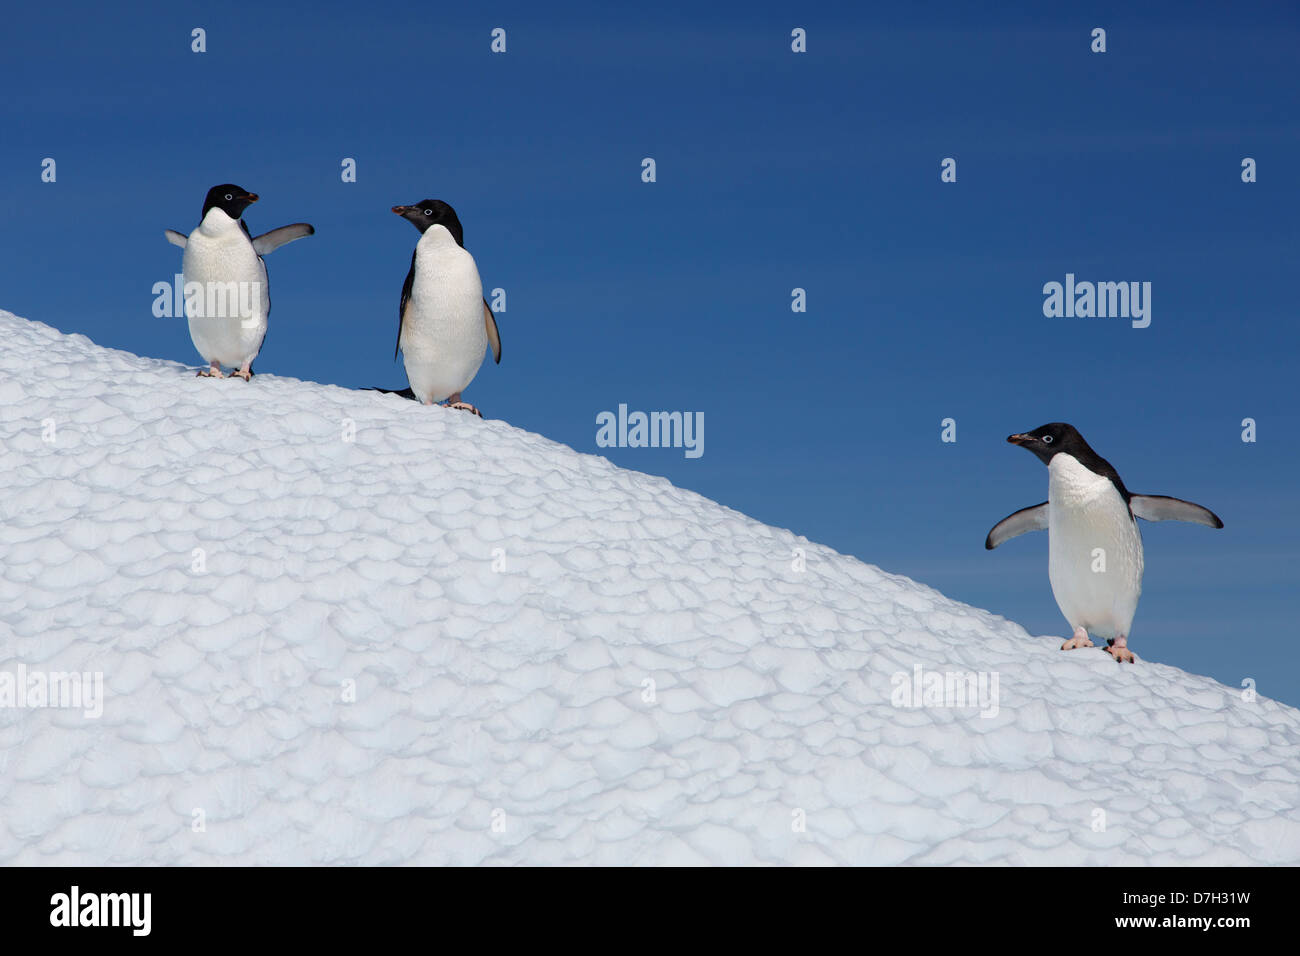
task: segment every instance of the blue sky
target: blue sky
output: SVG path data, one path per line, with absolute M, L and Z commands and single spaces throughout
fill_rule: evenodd
M 1047 583 L 1045 535 L 1026 536 L 987 554 L 983 535 L 1004 514 L 1046 498 L 1046 469 L 1004 437 L 1056 419 L 1074 423 L 1135 491 L 1183 496 L 1218 511 L 1227 528 L 1144 523 L 1148 574 L 1131 641 L 1136 653 L 1300 705 L 1295 618 L 1300 510 L 1296 497 L 1297 262 L 1300 14 L 1294 4 L 1223 5 L 1095 4 L 1054 13 L 1037 4 L 859 7 L 755 2 L 713 12 L 682 6 L 496 4 L 481 9 L 321 3 L 305 13 L 245 5 L 19 6 L 9 10 L 0 65 L 1 156 L 0 307 L 132 352 L 200 365 L 182 320 L 153 318 L 151 287 L 181 269 L 161 230 L 194 228 L 207 187 L 230 180 L 263 196 L 246 216 L 254 232 L 305 219 L 318 233 L 271 255 L 272 328 L 255 370 L 351 386 L 406 384 L 393 352 L 400 290 L 417 234 L 388 207 L 438 197 L 455 205 L 487 288 L 506 288 L 502 365 L 485 365 L 465 395 L 486 414 L 647 472 L 1018 621 L 1035 634 L 1067 634 Z M 597 449 L 595 417 L 618 408 L 704 412 L 705 454 L 691 460 L 678 449 Z M 1043 317 L 1043 284 L 1078 279 L 1152 282 L 1152 323 Z M 792 28 L 807 29 L 808 53 L 790 52 Z M 489 52 L 492 28 L 507 30 L 507 53 Z M 1107 29 L 1107 53 L 1090 52 L 1092 28 Z M 957 183 L 939 182 L 944 157 L 957 159 Z M 1258 161 L 1258 183 L 1241 182 L 1242 158 Z M 190 52 L 192 28 L 207 30 L 207 53 Z M 357 183 L 340 181 L 342 158 L 357 159 Z M 939 441 L 944 417 L 957 420 L 957 443 Z M 40 182 L 42 158 L 57 160 L 57 182 Z M 807 289 L 807 313 L 790 311 L 793 288 Z M 641 182 L 642 158 L 656 159 L 657 183 Z M 1240 441 L 1245 417 L 1258 421 L 1258 442 Z

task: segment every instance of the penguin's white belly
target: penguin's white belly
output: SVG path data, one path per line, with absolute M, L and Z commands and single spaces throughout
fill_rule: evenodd
M 1072 628 L 1084 627 L 1090 634 L 1107 639 L 1129 635 L 1141 590 L 1143 556 L 1140 532 L 1121 495 L 1110 480 L 1091 471 L 1070 456 L 1058 453 L 1049 464 L 1048 530 L 1049 534 L 1049 578 L 1057 604 Z
M 207 361 L 238 368 L 256 358 L 266 334 L 270 306 L 268 281 L 265 265 L 239 227 L 216 236 L 205 235 L 201 226 L 189 237 L 183 257 L 183 273 L 186 286 L 186 311 L 191 338 L 200 355 Z
M 417 257 L 411 295 L 404 318 L 399 342 L 409 383 L 416 398 L 425 403 L 442 401 L 464 390 L 474 378 L 483 361 L 488 343 L 484 317 L 481 282 L 473 258 L 450 239 L 429 248 L 422 238 Z

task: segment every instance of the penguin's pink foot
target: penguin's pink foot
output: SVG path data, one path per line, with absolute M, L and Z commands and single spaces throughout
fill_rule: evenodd
M 1136 663 L 1135 657 L 1131 651 L 1127 648 L 1126 636 L 1121 635 L 1113 640 L 1108 642 L 1108 646 L 1104 649 L 1118 662 L 1123 662 Z
M 253 374 L 251 369 L 251 365 L 245 365 L 239 369 L 231 372 L 231 377 L 237 377 L 241 378 L 246 382 L 250 381 Z
M 197 373 L 196 377 L 208 377 L 223 378 L 224 376 L 219 363 L 213 362 L 208 369 L 200 369 Z
M 447 399 L 447 407 L 468 411 L 481 418 L 483 417 L 480 411 L 472 405 L 461 401 L 460 393 L 456 393 Z
M 1070 650 L 1085 647 L 1091 647 L 1095 646 L 1089 638 L 1086 630 L 1082 627 L 1077 627 L 1071 639 L 1064 642 L 1061 648 L 1063 650 Z

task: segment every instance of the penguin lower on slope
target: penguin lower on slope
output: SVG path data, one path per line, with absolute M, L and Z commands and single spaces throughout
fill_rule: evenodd
M 205 198 L 199 226 L 187 237 L 173 230 L 163 231 L 168 241 L 184 249 L 182 269 L 185 286 L 185 309 L 192 341 L 209 366 L 198 375 L 223 378 L 222 365 L 235 368 L 232 375 L 251 380 L 253 363 L 264 343 L 270 308 L 269 283 L 263 256 L 286 243 L 314 234 L 314 228 L 308 223 L 291 223 L 253 238 L 241 216 L 247 207 L 260 197 L 231 183 L 210 188 Z
M 1117 662 L 1135 662 L 1127 641 L 1139 598 L 1144 564 L 1141 535 L 1135 519 L 1185 521 L 1222 529 L 1223 523 L 1214 513 L 1199 505 L 1167 496 L 1131 494 L 1111 464 L 1097 455 L 1072 425 L 1052 422 L 1031 432 L 1008 436 L 1007 441 L 1028 449 L 1049 467 L 1049 501 L 1013 513 L 991 528 L 984 547 L 991 550 L 1007 540 L 1030 531 L 1047 529 L 1049 538 L 1049 579 L 1058 605 L 1074 633 L 1062 646 L 1063 650 L 1093 646 L 1088 633 L 1107 638 L 1107 650 Z
M 426 405 L 446 401 L 449 406 L 482 415 L 474 406 L 461 401 L 461 393 L 476 376 L 489 345 L 498 364 L 501 357 L 501 345 L 494 315 L 483 296 L 481 281 L 472 255 L 464 247 L 462 226 L 452 206 L 440 200 L 425 200 L 417 205 L 392 207 L 392 212 L 411 222 L 421 233 L 403 286 L 399 311 L 399 332 L 394 358 L 400 349 L 413 397 Z

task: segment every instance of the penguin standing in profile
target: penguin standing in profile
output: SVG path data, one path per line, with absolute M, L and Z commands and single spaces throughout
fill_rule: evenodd
M 1143 551 L 1137 517 L 1150 521 L 1179 520 L 1221 529 L 1224 523 L 1205 507 L 1172 497 L 1130 494 L 1113 466 L 1096 454 L 1072 425 L 1052 422 L 1031 432 L 1011 435 L 1006 441 L 1028 449 L 1049 467 L 1049 501 L 1013 513 L 992 528 L 984 546 L 991 550 L 1007 540 L 1030 531 L 1047 529 L 1049 538 L 1049 579 L 1059 608 L 1075 633 L 1062 646 L 1063 650 L 1093 646 L 1088 633 L 1107 638 L 1107 651 L 1118 662 L 1135 662 L 1126 644 L 1142 587 Z
M 399 332 L 394 357 L 400 349 L 413 396 L 425 405 L 446 401 L 449 406 L 483 416 L 474 406 L 461 401 L 461 393 L 475 377 L 489 345 L 498 364 L 501 358 L 501 344 L 494 316 L 482 293 L 482 284 L 472 255 L 464 247 L 462 226 L 452 206 L 440 200 L 426 200 L 416 205 L 392 207 L 392 212 L 412 223 L 421 232 L 402 291 L 399 312 Z
M 192 341 L 210 368 L 199 370 L 199 376 L 223 377 L 222 365 L 236 369 L 231 373 L 248 381 L 252 375 L 252 364 L 264 343 L 270 308 L 269 283 L 263 256 L 293 240 L 314 234 L 314 228 L 306 223 L 293 223 L 252 238 L 241 214 L 260 197 L 231 183 L 211 187 L 205 198 L 199 226 L 187 237 L 173 230 L 164 230 L 168 241 L 184 249 L 182 269 L 185 286 L 185 308 Z

